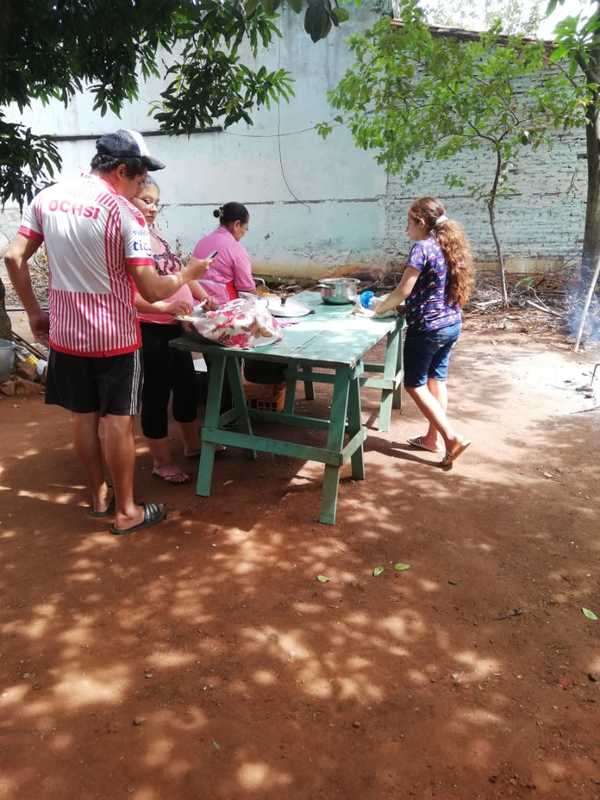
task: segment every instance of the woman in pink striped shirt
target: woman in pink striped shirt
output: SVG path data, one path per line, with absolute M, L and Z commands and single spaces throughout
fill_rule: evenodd
M 217 251 L 203 278 L 198 282 L 213 300 L 220 305 L 238 297 L 240 292 L 255 293 L 255 285 L 252 276 L 252 267 L 248 253 L 240 241 L 248 230 L 249 214 L 245 206 L 236 202 L 228 202 L 212 213 L 219 219 L 219 227 L 198 241 L 193 251 L 193 255 L 199 258 L 199 253 L 207 254 Z

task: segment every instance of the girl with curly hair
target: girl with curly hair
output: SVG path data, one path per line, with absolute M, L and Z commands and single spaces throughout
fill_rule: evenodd
M 423 197 L 414 201 L 408 212 L 407 235 L 414 243 L 409 254 L 407 264 L 398 287 L 375 306 L 375 315 L 384 314 L 404 302 L 407 326 L 404 350 L 404 386 L 429 424 L 426 434 L 407 440 L 414 448 L 443 453 L 442 466 L 449 468 L 471 443 L 457 434 L 446 415 L 448 401 L 447 382 L 449 361 L 452 348 L 460 336 L 462 319 L 461 307 L 467 302 L 473 287 L 473 269 L 469 243 L 459 224 L 447 216 L 444 207 L 439 200 L 432 197 Z M 443 441 L 444 451 L 440 446 Z

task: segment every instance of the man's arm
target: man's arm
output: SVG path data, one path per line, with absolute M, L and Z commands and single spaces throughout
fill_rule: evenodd
M 30 238 L 18 233 L 10 245 L 5 255 L 5 262 L 11 282 L 16 292 L 19 297 L 28 316 L 29 324 L 35 339 L 43 343 L 47 343 L 49 324 L 47 312 L 43 312 L 35 295 L 32 287 L 28 261 L 38 249 L 42 242 L 42 237 Z
M 142 298 L 140 294 L 136 292 L 135 305 L 137 311 L 142 314 L 160 314 L 176 316 L 190 314 L 193 308 L 191 304 L 183 300 L 165 301 L 158 301 L 155 303 L 150 303 Z
M 198 259 L 192 256 L 180 272 L 170 275 L 162 276 L 157 273 L 153 265 L 147 264 L 135 264 L 127 263 L 127 269 L 132 278 L 141 297 L 151 303 L 164 299 L 175 293 L 180 288 L 191 281 L 202 278 L 211 262 L 211 259 Z

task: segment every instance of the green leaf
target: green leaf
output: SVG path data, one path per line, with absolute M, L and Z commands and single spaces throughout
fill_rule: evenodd
M 331 21 L 328 14 L 323 5 L 311 4 L 307 9 L 304 21 L 304 28 L 311 38 L 315 43 L 326 36 L 331 26 Z
M 295 13 L 299 14 L 302 10 L 304 6 L 304 0 L 288 0 L 288 4 L 292 9 Z
M 398 572 L 408 571 L 411 567 L 411 565 L 406 563 L 398 562 L 394 564 L 394 570 Z
M 219 750 L 221 749 L 220 744 L 214 739 L 212 739 L 211 743 L 214 749 L 218 751 Z
M 277 9 L 281 3 L 281 0 L 261 0 L 262 5 L 267 13 L 274 13 Z
M 376 577 L 380 575 L 384 572 L 385 567 L 380 565 L 373 568 L 372 575 Z
M 324 575 L 320 574 L 316 576 L 316 580 L 321 583 L 325 583 L 330 582 L 331 579 Z
M 594 612 L 587 608 L 583 607 L 582 606 L 581 610 L 583 614 L 588 620 L 597 621 L 598 617 Z
M 332 132 L 333 129 L 332 126 L 325 122 L 321 122 L 315 124 L 315 129 L 319 136 L 320 136 L 324 139 L 328 137 Z
M 342 8 L 334 8 L 331 13 L 332 17 L 333 17 L 336 24 L 339 24 L 348 20 L 349 18 L 349 13 L 346 9 Z
M 565 57 L 569 53 L 569 48 L 566 43 L 562 43 L 556 46 L 555 46 L 551 53 L 550 58 L 551 61 L 559 61 Z

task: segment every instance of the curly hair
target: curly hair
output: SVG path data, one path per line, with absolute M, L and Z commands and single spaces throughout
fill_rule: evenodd
M 445 208 L 438 199 L 431 197 L 421 197 L 413 202 L 408 213 L 417 223 L 424 225 L 429 235 L 433 235 L 437 240 L 444 255 L 448 269 L 448 274 L 446 288 L 446 296 L 449 302 L 457 304 L 461 307 L 465 305 L 472 292 L 474 284 L 474 275 L 471 251 L 467 237 L 459 224 L 446 216 Z

